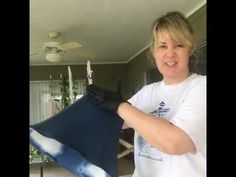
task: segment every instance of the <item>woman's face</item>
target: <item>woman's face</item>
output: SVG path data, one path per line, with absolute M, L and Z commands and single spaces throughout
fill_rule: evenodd
M 161 74 L 163 75 L 164 81 L 167 84 L 174 84 L 182 81 L 188 77 L 189 71 L 188 64 L 190 55 L 191 55 L 192 50 L 187 46 L 181 43 L 177 43 L 171 40 L 170 36 L 166 33 L 158 33 L 157 35 L 157 39 L 155 42 L 153 51 L 153 55 L 155 59 L 156 64 Z

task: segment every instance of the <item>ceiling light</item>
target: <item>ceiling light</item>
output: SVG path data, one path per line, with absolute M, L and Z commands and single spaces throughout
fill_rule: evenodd
M 59 62 L 61 59 L 61 55 L 58 53 L 50 53 L 46 54 L 46 59 L 51 62 Z

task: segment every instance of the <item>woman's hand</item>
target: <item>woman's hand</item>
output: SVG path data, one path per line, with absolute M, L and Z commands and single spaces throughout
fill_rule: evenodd
M 94 85 L 95 84 L 90 84 L 92 85 L 88 85 L 86 91 L 87 89 L 87 93 L 90 97 L 92 101 L 93 102 L 101 108 L 111 111 L 113 111 L 117 112 L 118 107 L 122 101 L 123 102 L 124 102 L 119 92 L 114 92 L 109 90 L 103 89 L 99 87 Z

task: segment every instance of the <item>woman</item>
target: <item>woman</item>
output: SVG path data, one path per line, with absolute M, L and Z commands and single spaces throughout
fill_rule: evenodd
M 96 104 L 102 108 L 114 111 L 124 120 L 127 126 L 135 130 L 134 144 L 135 150 L 134 154 L 135 162 L 135 169 L 133 177 L 201 177 L 206 176 L 206 77 L 190 72 L 194 50 L 193 40 L 194 40 L 192 27 L 185 17 L 180 12 L 169 12 L 154 22 L 153 29 L 153 41 L 151 47 L 152 54 L 155 59 L 156 65 L 163 77 L 162 81 L 145 86 L 125 103 L 118 94 L 98 87 L 93 85 L 88 86 L 87 90 L 89 95 Z

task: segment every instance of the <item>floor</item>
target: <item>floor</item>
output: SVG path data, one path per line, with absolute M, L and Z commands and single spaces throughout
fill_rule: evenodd
M 43 166 L 43 171 L 41 175 L 40 172 L 40 165 L 35 164 L 31 165 L 30 166 L 30 177 L 77 177 L 67 170 L 55 164 L 52 165 L 50 164 L 44 167 Z M 131 177 L 134 169 L 134 166 L 132 156 L 130 157 L 125 157 L 118 159 L 118 167 L 119 177 Z

